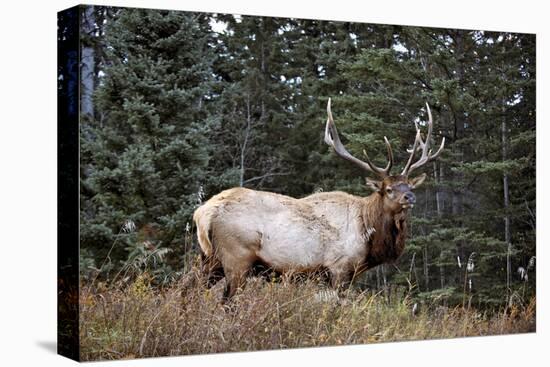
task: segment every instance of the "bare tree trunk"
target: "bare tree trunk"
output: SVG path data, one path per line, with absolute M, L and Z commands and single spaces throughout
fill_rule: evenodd
M 413 269 L 415 280 L 419 289 L 420 289 L 420 285 L 419 283 L 417 271 L 416 267 L 416 263 Z
M 239 187 L 243 187 L 244 183 L 245 167 L 245 161 L 247 145 L 249 140 L 251 128 L 251 120 L 250 101 L 250 97 L 248 93 L 247 98 L 247 110 L 246 127 L 243 142 L 241 146 L 240 163 L 240 174 Z
M 429 291 L 429 285 L 428 260 L 427 245 L 424 245 L 423 252 L 423 271 L 425 290 L 426 292 Z M 426 188 L 425 191 L 425 200 L 426 204 L 424 210 L 424 218 L 428 218 L 428 202 L 427 198 L 430 197 L 428 188 Z M 424 231 L 423 229 L 423 234 L 425 234 Z M 436 187 L 437 185 L 437 180 L 436 182 Z
M 443 190 L 439 190 L 436 184 L 436 204 L 437 214 L 439 218 L 442 214 L 443 210 L 444 210 L 443 205 L 444 200 L 443 195 Z M 445 277 L 444 266 L 442 265 L 443 261 L 443 251 L 441 251 L 439 257 L 440 255 L 439 264 L 439 269 L 440 287 L 443 288 L 445 287 Z M 438 174 L 437 166 L 434 162 L 434 177 L 436 177 L 436 182 L 439 185 L 442 181 L 443 177 L 443 168 L 441 164 L 440 166 L 439 175 Z M 437 181 L 437 175 L 440 178 Z
M 412 282 L 412 277 L 414 273 L 413 274 L 413 269 L 415 266 L 415 262 L 416 252 L 414 252 L 412 258 L 411 257 L 411 262 L 409 270 L 409 277 L 411 280 L 411 284 Z M 414 280 L 417 281 L 417 279 Z
M 457 65 L 456 72 L 459 83 L 462 83 L 464 79 L 464 67 L 463 63 L 464 57 L 464 31 L 458 30 L 456 31 L 451 31 L 455 44 L 455 56 L 457 60 L 461 60 Z M 458 227 L 462 228 L 464 225 L 461 218 L 464 213 L 463 190 L 461 186 L 455 185 L 452 190 L 451 207 L 452 214 Z M 455 125 L 455 131 L 454 135 L 455 141 L 465 138 L 465 123 L 464 112 L 460 106 L 455 106 L 449 102 Z M 461 165 L 464 161 L 464 152 L 463 147 L 456 143 L 455 153 L 458 158 L 458 164 Z M 462 239 L 457 242 L 457 255 L 461 260 L 465 259 L 464 242 Z M 462 184 L 464 180 L 464 176 L 462 172 L 458 171 L 453 174 L 454 183 Z M 459 274 L 456 279 L 457 286 L 461 284 L 461 278 Z
M 536 231 L 536 216 L 532 209 L 530 208 L 528 203 L 526 199 L 525 201 L 525 204 L 527 211 L 529 215 L 529 219 L 528 221 L 531 228 L 535 233 Z
M 435 189 L 436 209 L 438 217 L 440 217 L 442 212 L 441 194 L 439 189 L 438 187 L 441 182 L 441 173 L 438 174 L 437 164 L 435 161 L 433 164 L 433 168 L 435 185 Z
M 428 260 L 428 256 L 427 245 L 424 245 L 423 252 L 423 267 L 424 275 L 425 291 L 428 292 L 429 290 L 429 273 Z
M 463 226 L 462 220 L 460 219 L 463 213 L 463 202 L 461 193 L 458 188 L 453 188 L 451 208 L 452 214 L 458 227 L 462 228 Z M 459 239 L 456 243 L 456 256 L 463 262 L 465 258 L 464 241 Z M 463 175 L 459 172 L 455 172 L 455 178 L 456 182 L 462 182 Z M 457 286 L 461 286 L 462 280 L 460 274 L 455 277 L 455 279 Z M 461 156 L 460 162 L 464 161 L 463 160 L 461 151 L 460 157 Z
M 262 39 L 261 46 L 261 52 L 260 56 L 261 60 L 261 71 L 264 76 L 267 76 L 267 72 L 265 60 L 265 49 L 264 42 Z M 266 111 L 264 97 L 263 93 L 262 92 L 261 101 L 261 114 L 260 121 L 261 123 L 265 122 L 263 120 L 266 113 Z M 263 40 L 263 35 L 262 38 Z
M 504 208 L 505 212 L 504 219 L 504 230 L 505 240 L 507 247 L 506 263 L 507 272 L 506 281 L 506 285 L 508 290 L 510 289 L 512 268 L 511 270 L 511 259 L 512 247 L 510 229 L 510 217 L 508 213 L 509 203 L 509 189 L 508 174 L 504 172 L 503 177 L 503 184 Z M 502 142 L 502 159 L 504 162 L 507 158 L 507 135 L 506 137 L 507 126 L 505 112 L 505 101 L 503 101 L 502 114 L 501 132 Z
M 445 276 L 444 267 L 441 263 L 439 266 L 440 280 L 440 287 L 443 288 L 445 287 Z M 441 252 L 440 255 L 440 263 L 444 262 L 443 261 L 443 252 Z
M 95 81 L 95 54 L 94 49 L 88 42 L 81 48 L 81 61 L 80 65 L 81 69 L 80 102 L 80 111 L 82 115 L 93 116 L 94 113 L 93 96 Z M 95 31 L 95 13 L 94 6 L 87 6 L 84 11 L 81 24 L 82 32 L 92 38 Z

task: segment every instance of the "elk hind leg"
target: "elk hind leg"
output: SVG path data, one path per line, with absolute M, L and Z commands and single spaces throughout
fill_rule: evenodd
M 224 265 L 223 268 L 225 272 L 226 283 L 224 291 L 222 298 L 222 303 L 228 302 L 235 294 L 238 289 L 244 287 L 245 282 L 247 274 L 250 270 L 254 261 L 254 260 L 248 257 L 244 257 L 236 258 L 232 257 L 229 261 L 224 261 Z
M 210 256 L 203 255 L 202 256 L 202 267 L 201 271 L 203 275 L 204 279 L 204 285 L 208 288 L 212 287 L 225 276 L 223 267 L 221 263 L 214 255 Z

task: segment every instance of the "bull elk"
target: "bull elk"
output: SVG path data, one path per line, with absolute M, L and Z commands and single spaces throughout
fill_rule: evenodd
M 384 137 L 389 163 L 383 168 L 377 167 L 363 150 L 367 161 L 362 161 L 349 153 L 340 140 L 333 118 L 330 98 L 327 107 L 328 117 L 325 130 L 325 142 L 332 147 L 337 155 L 376 176 L 376 180 L 366 178 L 366 184 L 375 191 L 368 197 L 353 196 L 343 192 L 322 192 L 298 199 L 274 193 L 258 191 L 239 187 L 226 190 L 212 197 L 195 211 L 194 216 L 203 259 L 202 270 L 210 287 L 224 276 L 226 280 L 223 301 L 230 299 L 239 287 L 244 285 L 245 278 L 255 263 L 260 262 L 280 273 L 302 272 L 309 273 L 323 269 L 329 272 L 331 286 L 338 288 L 349 284 L 355 275 L 380 264 L 396 260 L 403 252 L 407 235 L 407 211 L 414 206 L 416 199 L 412 190 L 418 187 L 426 179 L 426 173 L 414 178 L 408 178 L 413 171 L 438 157 L 443 150 L 445 138 L 434 155 L 430 147 L 433 124 L 431 112 L 427 103 L 428 131 L 424 140 L 417 124 L 416 135 L 407 163 L 399 175 L 390 175 L 393 164 L 393 154 L 389 141 Z M 422 155 L 414 162 L 417 151 Z

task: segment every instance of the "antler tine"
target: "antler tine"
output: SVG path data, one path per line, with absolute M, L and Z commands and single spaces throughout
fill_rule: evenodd
M 387 148 L 388 159 L 388 163 L 384 170 L 385 171 L 388 176 L 390 172 L 394 162 L 393 152 L 390 144 L 386 136 L 384 136 L 384 140 Z
M 410 155 L 405 167 L 402 172 L 401 175 L 407 175 L 415 155 L 419 147 L 419 143 L 423 145 L 422 140 L 420 134 L 420 130 L 417 126 L 416 133 L 417 131 L 413 145 L 413 147 L 410 151 Z
M 424 146 L 423 152 L 425 150 L 426 150 L 429 145 L 430 140 L 431 142 L 431 138 L 433 127 L 433 120 L 430 107 L 429 106 L 427 102 L 426 101 L 426 105 L 428 117 L 428 132 Z
M 388 137 L 384 137 L 385 144 L 387 148 L 388 162 L 385 168 L 381 169 L 375 166 L 370 159 L 365 149 L 363 149 L 363 153 L 367 161 L 367 162 L 370 166 L 374 166 L 377 170 L 383 171 L 385 175 L 389 175 L 389 173 L 393 165 L 393 154 L 391 146 L 387 138 Z
M 389 175 L 389 173 L 393 164 L 393 154 L 389 142 L 385 137 L 385 142 L 387 147 L 389 160 L 387 166 L 383 169 L 376 166 L 371 162 L 365 151 L 363 151 L 368 162 L 364 162 L 351 155 L 345 148 L 340 139 L 334 122 L 331 110 L 331 99 L 329 98 L 327 106 L 327 114 L 328 116 L 325 131 L 325 138 L 324 136 L 325 143 L 333 147 L 334 151 L 341 157 L 355 164 L 364 170 L 374 173 L 383 178 Z
M 442 151 L 444 147 L 445 142 L 445 138 L 442 139 L 441 145 L 436 153 L 432 155 L 431 152 L 433 151 L 429 148 L 433 127 L 433 120 L 432 116 L 431 111 L 428 104 L 426 103 L 427 110 L 428 116 L 428 132 L 425 140 L 421 139 L 420 130 L 416 122 L 415 125 L 417 132 L 414 145 L 409 160 L 402 173 L 402 175 L 406 175 L 410 174 L 413 170 L 418 168 L 433 160 L 439 156 Z M 422 151 L 420 159 L 415 163 L 411 165 L 412 161 L 417 149 Z

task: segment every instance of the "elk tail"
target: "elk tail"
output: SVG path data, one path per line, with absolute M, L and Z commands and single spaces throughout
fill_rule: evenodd
M 212 217 L 213 215 L 212 210 L 207 210 L 211 208 L 208 208 L 203 205 L 196 210 L 193 216 L 193 219 L 196 225 L 197 229 L 198 242 L 203 253 L 206 257 L 212 256 L 214 252 L 213 245 L 210 237 L 211 233 L 211 229 Z

